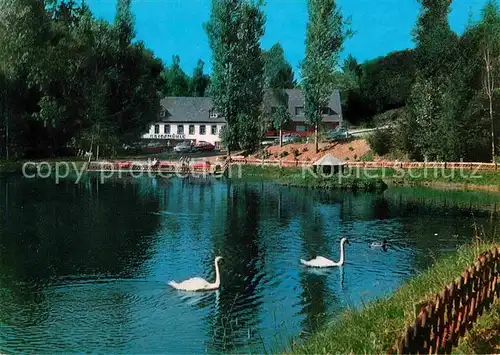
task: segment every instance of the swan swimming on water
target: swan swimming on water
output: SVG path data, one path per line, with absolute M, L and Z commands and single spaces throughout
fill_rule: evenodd
M 344 251 L 344 244 L 350 245 L 349 240 L 348 242 L 347 238 L 342 238 L 340 242 L 340 250 L 341 254 L 339 262 L 335 262 L 326 258 L 319 256 L 314 259 L 312 259 L 308 261 L 301 259 L 300 260 L 301 264 L 305 265 L 309 267 L 323 268 L 326 267 L 333 267 L 342 266 L 344 263 L 345 258 Z
M 219 288 L 220 284 L 220 275 L 219 270 L 218 263 L 222 258 L 221 256 L 217 256 L 214 261 L 216 274 L 216 279 L 214 283 L 210 283 L 202 278 L 196 277 L 183 281 L 179 283 L 172 281 L 168 282 L 168 286 L 169 285 L 178 290 L 187 291 L 204 291 L 215 290 Z

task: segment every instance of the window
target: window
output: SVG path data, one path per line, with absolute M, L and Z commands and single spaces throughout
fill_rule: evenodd
M 184 134 L 184 126 L 182 125 L 178 125 L 177 128 L 177 134 L 182 135 L 180 134 Z
M 333 115 L 333 113 L 334 113 L 332 109 L 328 107 L 323 107 L 322 110 L 322 114 L 325 115 Z
M 304 115 L 304 107 L 295 107 L 295 115 Z
M 214 110 L 210 110 L 210 118 L 218 118 L 218 113 Z
M 201 135 L 205 135 L 206 133 L 206 126 L 204 125 L 200 125 L 199 134 Z
M 189 135 L 194 135 L 195 133 L 195 129 L 194 125 L 189 125 Z
M 154 132 L 155 134 L 159 134 L 160 126 L 159 125 L 155 125 L 154 128 Z
M 170 134 L 170 125 L 166 125 L 168 124 L 164 125 L 164 134 Z
M 302 132 L 306 131 L 306 127 L 303 125 L 297 125 L 296 127 L 296 131 L 298 132 Z
M 211 134 L 213 135 L 217 135 L 217 125 L 212 125 L 211 128 Z

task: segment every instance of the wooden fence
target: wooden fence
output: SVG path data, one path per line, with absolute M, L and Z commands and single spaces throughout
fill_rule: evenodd
M 466 332 L 472 328 L 478 316 L 482 315 L 483 311 L 489 309 L 493 302 L 500 294 L 500 249 L 496 247 L 482 254 L 475 263 L 473 267 L 468 268 L 462 275 L 422 307 L 413 324 L 407 327 L 403 335 L 388 353 L 407 354 L 439 354 L 444 353 L 449 354 L 454 346 L 458 345 L 459 338 L 464 336 Z
M 385 161 L 363 162 L 351 162 L 347 161 L 345 166 L 349 168 L 383 168 L 406 169 L 421 169 L 426 168 L 449 169 L 478 170 L 484 171 L 485 170 L 493 171 L 498 170 L 499 164 L 491 163 L 463 162 L 403 162 Z M 311 161 L 289 160 L 276 160 L 262 159 L 248 158 L 236 156 L 237 157 L 231 157 L 231 164 L 255 165 L 272 166 L 293 167 L 306 166 L 310 166 L 315 162 Z

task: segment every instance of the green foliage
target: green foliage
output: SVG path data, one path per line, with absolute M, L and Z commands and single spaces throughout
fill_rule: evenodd
M 281 130 L 285 128 L 291 121 L 291 117 L 287 106 L 283 105 L 279 105 L 276 109 L 275 113 L 273 115 L 272 113 L 273 121 L 273 127 L 277 130 Z
M 263 52 L 263 71 L 264 85 L 266 88 L 291 89 L 295 86 L 294 74 L 291 65 L 286 61 L 283 48 L 280 43 L 276 43 L 268 50 Z
M 191 96 L 197 97 L 201 97 L 205 96 L 205 92 L 210 82 L 210 77 L 206 74 L 204 74 L 204 62 L 200 59 L 197 64 L 195 68 L 189 84 L 189 92 Z
M 117 0 L 117 6 L 115 20 L 115 27 L 118 35 L 118 39 L 120 48 L 127 47 L 135 36 L 134 23 L 134 17 L 132 13 L 131 6 L 131 0 Z
M 387 130 L 377 130 L 368 137 L 368 142 L 372 151 L 376 153 L 377 155 L 381 156 L 385 155 L 391 151 L 393 145 L 392 141 L 392 137 L 391 133 Z
M 224 1 L 218 0 L 212 0 L 212 12 L 209 20 L 205 27 L 212 51 L 213 65 L 211 81 L 209 90 L 215 107 L 226 119 L 228 132 L 223 136 L 230 139 L 224 142 L 229 151 L 239 147 L 252 150 L 257 147 L 260 139 L 261 127 L 259 120 L 261 116 L 260 111 L 263 93 L 263 71 L 262 52 L 260 46 L 260 40 L 264 33 L 265 18 L 260 3 L 247 0 Z
M 180 97 L 190 96 L 190 81 L 188 77 L 184 72 L 180 66 L 180 58 L 177 54 L 172 57 L 172 65 L 164 70 L 163 74 L 162 74 L 166 84 L 163 93 L 165 96 L 169 96 Z
M 409 97 L 414 79 L 416 69 L 415 50 L 405 50 L 390 53 L 386 56 L 367 61 L 361 64 L 357 64 L 357 61 L 352 56 L 347 58 L 343 65 L 343 69 L 349 83 L 344 90 L 343 97 L 344 95 L 343 109 L 345 118 L 350 122 L 356 124 L 364 121 L 369 122 L 372 117 L 385 111 L 404 107 Z
M 111 153 L 122 141 L 136 140 L 144 130 L 148 123 L 156 118 L 159 110 L 160 90 L 163 85 L 160 75 L 163 65 L 141 42 L 131 43 L 134 35 L 133 18 L 128 0 L 119 1 L 114 25 L 94 18 L 85 3 L 79 6 L 71 1 L 44 4 L 38 1 L 10 0 L 0 2 L 0 67 L 5 76 L 1 117 L 0 142 L 3 155 L 39 157 L 66 154 L 67 147 L 89 149 L 91 142 L 101 144 L 101 149 Z
M 302 74 L 305 93 L 305 113 L 307 121 L 314 127 L 318 129 L 322 120 L 322 109 L 327 106 L 328 100 L 335 88 L 335 70 L 338 65 L 340 52 L 341 52 L 345 40 L 351 33 L 349 30 L 345 30 L 345 25 L 344 20 L 340 11 L 337 7 L 335 0 L 309 0 L 308 5 L 309 21 L 306 32 L 306 56 L 304 61 L 301 65 Z M 318 139 L 315 139 L 316 152 L 318 149 Z

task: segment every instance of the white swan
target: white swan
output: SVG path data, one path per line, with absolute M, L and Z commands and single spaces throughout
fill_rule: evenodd
M 326 258 L 319 256 L 314 259 L 312 259 L 308 261 L 301 259 L 300 260 L 301 264 L 305 265 L 309 267 L 323 268 L 328 267 L 332 267 L 343 266 L 345 257 L 344 252 L 344 244 L 350 245 L 349 241 L 345 238 L 342 238 L 340 242 L 340 248 L 341 254 L 339 262 L 335 262 Z
M 218 263 L 223 257 L 217 256 L 214 261 L 216 274 L 216 279 L 214 283 L 210 283 L 204 279 L 197 277 L 191 278 L 182 282 L 178 283 L 174 281 L 167 282 L 169 283 L 167 284 L 178 290 L 189 291 L 204 291 L 215 290 L 219 288 L 220 284 L 220 275 L 219 270 Z

